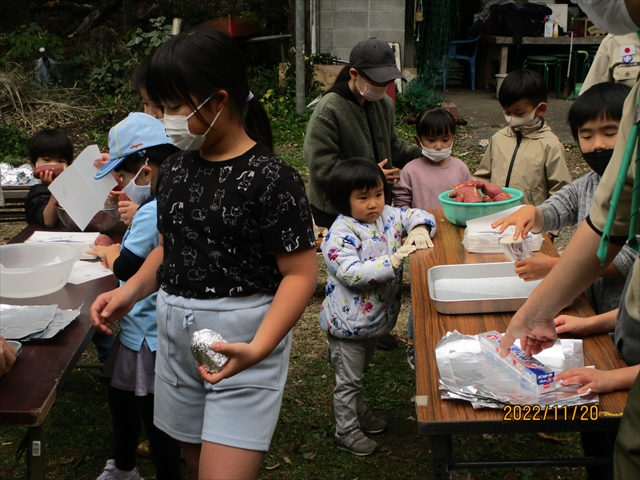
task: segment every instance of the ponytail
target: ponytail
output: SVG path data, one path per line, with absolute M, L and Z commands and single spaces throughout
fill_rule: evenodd
M 332 87 L 336 85 L 341 82 L 345 82 L 350 80 L 350 76 L 349 72 L 351 68 L 351 64 L 346 64 L 340 71 Z
M 252 97 L 247 103 L 247 109 L 244 122 L 245 129 L 250 138 L 255 141 L 263 143 L 271 150 L 273 150 L 273 137 L 270 122 L 267 113 L 262 104 L 256 97 Z

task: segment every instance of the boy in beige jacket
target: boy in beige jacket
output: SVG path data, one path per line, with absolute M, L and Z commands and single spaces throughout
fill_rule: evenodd
M 482 161 L 474 175 L 476 179 L 490 182 L 522 191 L 524 203 L 538 206 L 564 186 L 571 183 L 571 178 L 565 162 L 563 145 L 545 122 L 543 117 L 547 110 L 547 87 L 543 79 L 537 72 L 530 70 L 516 70 L 506 77 L 499 91 L 499 101 L 504 110 L 504 115 L 508 126 L 497 132 L 491 139 Z

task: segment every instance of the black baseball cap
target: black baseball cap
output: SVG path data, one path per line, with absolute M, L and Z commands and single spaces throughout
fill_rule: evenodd
M 393 50 L 387 43 L 376 38 L 371 38 L 360 42 L 353 48 L 350 54 L 349 63 L 351 67 L 361 71 L 369 78 L 376 83 L 387 83 L 398 78 L 406 81 L 405 77 L 397 67 Z

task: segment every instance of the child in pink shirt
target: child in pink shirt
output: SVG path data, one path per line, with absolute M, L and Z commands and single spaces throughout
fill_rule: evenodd
M 472 179 L 468 167 L 459 159 L 451 156 L 451 149 L 456 129 L 454 117 L 446 110 L 442 108 L 423 111 L 418 117 L 416 124 L 416 142 L 422 147 L 422 156 L 411 161 L 402 170 L 399 181 L 393 188 L 393 202 L 396 207 L 428 209 L 442 209 L 442 204 L 437 198 L 442 192 L 452 189 L 454 185 Z

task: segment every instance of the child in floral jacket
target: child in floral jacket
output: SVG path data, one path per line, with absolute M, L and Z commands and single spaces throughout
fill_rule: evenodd
M 320 315 L 320 327 L 328 333 L 331 360 L 336 376 L 336 388 L 334 392 L 334 411 L 337 423 L 335 436 L 338 447 L 357 455 L 368 455 L 376 450 L 378 444 L 363 433 L 379 433 L 385 429 L 387 422 L 374 416 L 364 403 L 362 375 L 373 355 L 379 337 L 391 331 L 397 321 L 400 305 L 403 260 L 415 250 L 432 246 L 431 239 L 436 229 L 434 216 L 422 210 L 395 208 L 385 204 L 391 195 L 381 168 L 366 159 L 353 158 L 338 165 L 332 173 L 330 181 L 331 201 L 340 213 L 325 237 L 321 247 L 328 274 L 325 300 Z M 408 234 L 407 241 L 402 246 L 402 237 Z

